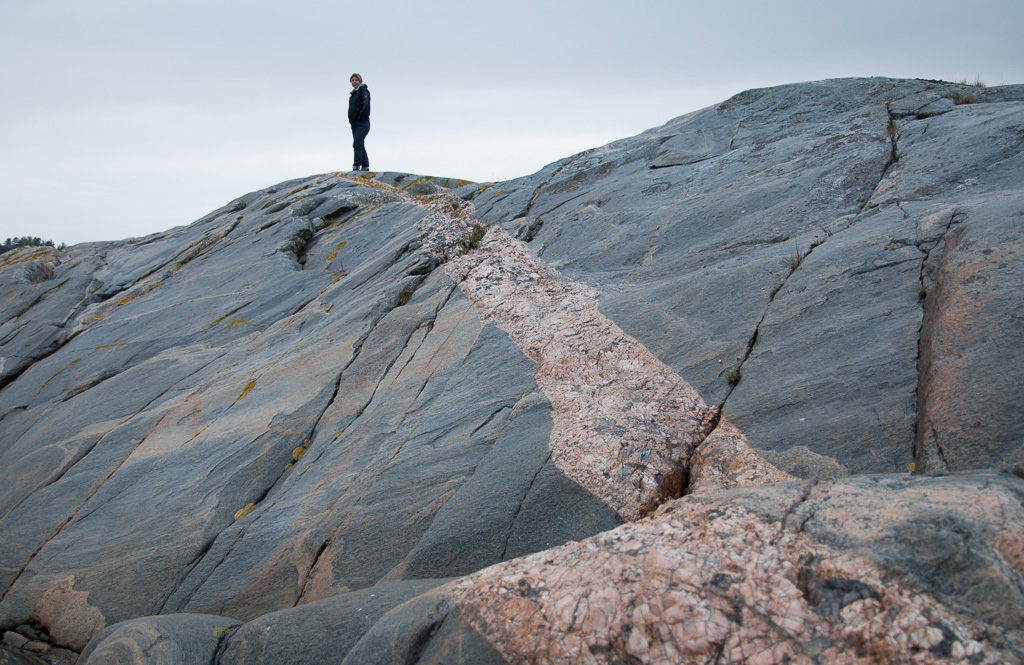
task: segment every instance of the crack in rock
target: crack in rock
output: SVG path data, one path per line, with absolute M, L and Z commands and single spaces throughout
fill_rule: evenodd
M 443 193 L 424 203 L 430 213 L 418 222 L 423 250 L 441 263 L 475 307 L 482 323 L 493 322 L 539 367 L 535 379 L 553 406 L 553 429 L 548 443 L 556 468 L 614 509 L 625 521 L 637 520 L 668 499 L 681 496 L 687 485 L 692 455 L 719 423 L 718 412 L 704 403 L 697 391 L 642 344 L 598 311 L 596 290 L 566 278 L 533 254 L 526 244 L 498 227 L 490 227 L 481 238 L 473 234 L 485 228 L 473 219 L 474 204 Z M 789 478 L 750 450 L 743 433 L 729 425 L 699 459 L 719 470 L 704 477 L 716 476 L 716 486 L 729 482 L 744 484 Z M 413 201 L 405 192 L 380 184 L 407 201 Z
M 556 468 L 614 509 L 626 521 L 638 520 L 666 500 L 684 494 L 694 453 L 713 431 L 721 430 L 697 459 L 708 468 L 699 472 L 706 486 L 741 485 L 792 479 L 750 450 L 742 431 L 720 422 L 718 411 L 705 404 L 697 391 L 635 338 L 631 337 L 598 310 L 596 289 L 568 279 L 536 256 L 524 243 L 497 226 L 488 228 L 485 235 L 474 239 L 474 232 L 484 228 L 473 218 L 474 204 L 443 193 L 424 203 L 430 213 L 418 222 L 423 251 L 435 257 L 475 307 L 482 323 L 494 322 L 538 367 L 535 379 L 553 406 L 553 429 L 548 442 Z M 413 201 L 405 192 L 380 184 L 407 201 Z
M 554 425 L 549 443 L 556 467 L 618 512 L 626 520 L 637 520 L 665 500 L 682 494 L 692 454 L 713 428 L 716 412 L 703 402 L 696 390 L 646 348 L 598 311 L 596 290 L 566 278 L 535 256 L 525 244 L 501 229 L 491 227 L 479 249 L 448 262 L 445 269 L 474 304 L 482 321 L 496 324 L 539 366 L 535 378 L 552 404 Z M 731 441 L 737 450 L 746 443 L 737 429 Z

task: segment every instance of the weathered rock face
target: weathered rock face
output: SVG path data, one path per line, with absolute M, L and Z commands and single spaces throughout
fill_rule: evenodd
M 630 139 L 565 159 L 528 178 L 492 185 L 392 174 L 315 176 L 246 195 L 191 225 L 142 239 L 9 254 L 0 259 L 0 629 L 34 622 L 58 644 L 82 652 L 88 662 L 699 662 L 1019 662 L 1024 656 L 1024 480 L 1001 471 L 1024 467 L 1021 228 L 1024 220 L 1024 85 L 980 90 L 935 82 L 864 79 L 817 82 L 748 92 Z
M 937 276 L 968 259 L 941 258 L 948 233 L 979 236 L 976 253 L 1007 243 L 999 253 L 1017 251 L 1012 228 L 1020 229 L 1021 87 L 978 91 L 926 82 L 845 79 L 751 91 L 648 132 L 565 160 L 496 195 L 489 190 L 474 198 L 481 220 L 500 223 L 524 212 L 544 221 L 530 246 L 567 275 L 599 288 L 601 311 L 669 364 L 713 405 L 724 405 L 724 412 L 775 464 L 804 477 L 834 477 L 848 473 L 905 470 L 920 436 L 964 446 L 948 429 L 955 422 L 983 423 L 971 435 L 1003 450 L 949 465 L 954 469 L 1010 464 L 1020 460 L 1020 418 L 1003 408 L 1011 423 L 972 416 L 976 405 L 963 403 L 939 426 L 934 435 L 917 427 L 918 346 L 922 325 L 922 290 L 928 291 L 927 309 L 962 319 L 967 301 L 932 285 Z M 980 356 L 963 365 L 956 382 L 984 383 L 1003 396 L 1020 395 L 1019 375 L 995 388 Z M 1022 347 L 1008 329 L 1004 345 L 972 343 L 973 351 L 1003 366 L 1020 366 Z M 979 264 L 989 282 L 1020 285 L 1020 264 L 986 253 Z M 990 295 L 993 317 L 1013 328 L 1002 285 Z M 915 115 L 943 98 L 949 101 L 948 114 L 922 118 Z M 994 103 L 953 105 L 953 98 L 969 94 Z M 726 377 L 734 367 L 743 379 L 734 389 Z M 999 217 L 1000 231 L 989 225 Z
M 452 584 L 448 591 L 470 623 L 512 662 L 527 662 L 539 655 L 546 662 L 580 663 L 580 654 L 592 654 L 594 662 L 815 662 L 848 659 L 854 662 L 913 662 L 926 650 L 932 657 L 1003 662 L 999 647 L 1012 649 L 1019 640 L 1024 619 L 1018 569 L 1024 525 L 1019 482 L 1005 486 L 998 476 L 967 476 L 947 481 L 862 476 L 819 485 L 788 483 L 670 503 L 655 517 L 576 543 L 497 566 Z M 967 540 L 988 545 L 967 548 Z M 983 492 L 986 500 L 972 503 Z

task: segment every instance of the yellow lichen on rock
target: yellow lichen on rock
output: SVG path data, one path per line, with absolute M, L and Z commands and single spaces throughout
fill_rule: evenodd
M 253 380 L 248 382 L 241 393 L 235 401 L 236 403 L 246 396 L 255 386 L 257 380 Z
M 204 330 L 208 329 L 217 325 L 226 319 L 228 315 L 224 315 L 216 319 L 205 327 Z
M 250 513 L 255 507 L 255 503 L 249 503 L 243 508 L 238 510 L 234 515 L 234 520 L 238 520 L 244 517 Z
M 35 395 L 38 395 L 52 380 L 58 376 L 63 372 L 73 366 L 79 363 L 83 359 L 79 358 L 72 361 L 67 365 L 52 376 L 44 382 Z

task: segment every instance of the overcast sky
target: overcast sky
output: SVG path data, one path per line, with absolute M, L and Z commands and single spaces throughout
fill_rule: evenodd
M 361 72 L 372 94 L 372 128 L 366 143 L 372 169 L 456 177 L 482 182 L 525 176 L 562 157 L 632 135 L 754 87 L 838 77 L 863 76 L 982 80 L 989 86 L 1024 82 L 1024 3 L 1020 0 L 813 0 L 552 0 L 412 2 L 343 2 L 323 0 L 0 0 L 0 237 L 31 235 L 69 244 L 144 235 L 188 223 L 243 194 L 289 179 L 350 168 L 352 161 L 351 134 L 346 115 L 350 73 Z

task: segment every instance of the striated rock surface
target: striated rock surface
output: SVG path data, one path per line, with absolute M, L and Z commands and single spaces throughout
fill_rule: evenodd
M 28 626 L 86 663 L 819 662 L 1022 662 L 1024 656 L 1024 465 L 1021 229 L 1024 219 L 1024 86 L 978 89 L 937 82 L 853 78 L 750 91 L 640 135 L 567 158 L 525 178 L 493 185 L 392 173 L 313 176 L 245 195 L 189 226 L 141 239 L 9 252 L 0 264 L 0 630 Z
M 1021 86 L 980 90 L 931 82 L 870 79 L 827 81 L 751 91 L 648 132 L 559 162 L 512 187 L 491 188 L 474 197 L 480 219 L 512 226 L 536 215 L 543 223 L 531 242 L 537 254 L 568 276 L 600 290 L 600 310 L 679 373 L 778 465 L 799 476 L 829 478 L 851 473 L 904 471 L 923 432 L 917 426 L 918 347 L 925 308 L 953 312 L 962 308 L 932 284 L 954 257 L 942 258 L 948 233 L 981 234 L 995 216 L 1008 228 L 978 242 L 978 253 L 1006 241 L 999 254 L 1016 251 L 1021 189 Z M 1019 418 L 1004 411 L 1012 423 L 976 417 L 978 437 L 1006 449 L 952 469 L 1008 464 L 1020 447 Z M 958 380 L 990 384 L 981 356 L 1019 367 L 1021 347 L 1007 328 L 1003 344 L 970 343 L 978 357 L 957 369 Z M 1019 264 L 988 253 L 977 266 L 992 283 L 1020 284 Z M 703 142 L 708 133 L 718 137 L 706 159 L 668 157 Z M 1012 324 L 1002 285 L 990 296 L 993 318 Z M 1019 374 L 998 386 L 1002 395 L 1020 394 Z M 922 109 L 942 98 L 950 102 L 944 115 L 923 114 Z M 734 387 L 727 378 L 735 368 L 743 379 Z M 970 94 L 980 103 L 954 105 Z

